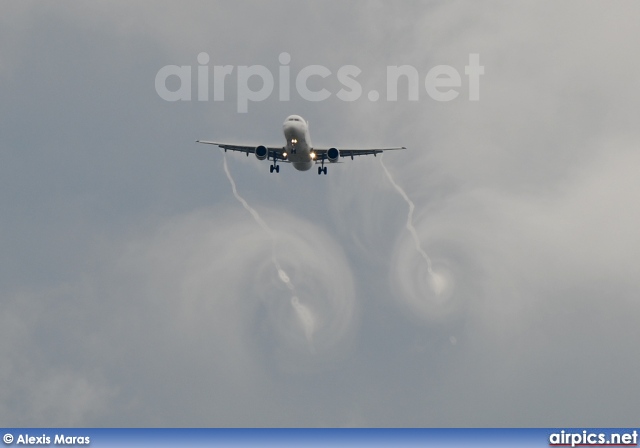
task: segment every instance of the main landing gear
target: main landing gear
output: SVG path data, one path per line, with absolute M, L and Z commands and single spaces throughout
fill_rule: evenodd
M 326 176 L 327 172 L 327 167 L 324 167 L 324 156 L 321 161 L 321 167 L 318 167 L 318 175 L 321 175 L 323 172 Z
M 275 153 L 273 155 L 273 163 L 270 167 L 270 173 L 273 173 L 274 171 L 277 173 L 279 173 L 279 165 L 277 165 L 277 159 Z

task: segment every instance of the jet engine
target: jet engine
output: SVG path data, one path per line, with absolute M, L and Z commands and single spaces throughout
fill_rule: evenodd
M 256 147 L 255 152 L 256 158 L 259 160 L 264 160 L 266 159 L 268 155 L 268 151 L 266 147 L 262 145 Z
M 330 148 L 327 152 L 327 157 L 329 161 L 333 163 L 338 161 L 340 156 L 340 151 L 336 148 Z

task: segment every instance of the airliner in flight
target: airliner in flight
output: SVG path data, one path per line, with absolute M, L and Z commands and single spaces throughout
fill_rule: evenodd
M 244 152 L 246 155 L 253 154 L 260 160 L 273 160 L 269 171 L 279 173 L 279 167 L 278 162 L 291 163 L 296 170 L 303 171 L 310 170 L 314 164 L 321 164 L 318 168 L 318 174 L 327 174 L 327 169 L 324 165 L 326 159 L 331 163 L 338 162 L 341 157 L 349 157 L 353 160 L 354 156 L 375 155 L 390 150 L 406 149 L 406 147 L 374 148 L 364 149 L 339 149 L 334 147 L 326 149 L 312 147 L 310 136 L 308 122 L 298 115 L 291 115 L 284 121 L 283 130 L 287 145 L 280 147 L 276 147 L 260 145 L 256 146 L 245 146 L 198 140 L 197 143 L 216 145 L 225 150 Z

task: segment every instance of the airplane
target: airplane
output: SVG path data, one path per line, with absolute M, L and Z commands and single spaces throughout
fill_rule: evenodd
M 291 163 L 296 170 L 303 171 L 310 170 L 314 164 L 320 163 L 318 174 L 327 174 L 327 169 L 324 165 L 326 159 L 331 163 L 338 162 L 340 158 L 349 157 L 353 160 L 354 156 L 375 155 L 385 151 L 406 149 L 406 147 L 372 148 L 364 149 L 340 149 L 333 147 L 326 149 L 312 147 L 308 122 L 298 115 L 291 115 L 283 122 L 283 129 L 286 145 L 282 147 L 276 147 L 260 145 L 256 146 L 244 146 L 200 140 L 195 141 L 198 143 L 215 145 L 226 150 L 243 152 L 248 156 L 253 153 L 258 160 L 273 160 L 269 171 L 279 173 L 279 167 L 278 162 Z

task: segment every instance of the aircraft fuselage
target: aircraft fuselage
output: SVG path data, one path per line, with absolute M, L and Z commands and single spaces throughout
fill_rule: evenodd
M 294 168 L 300 171 L 306 171 L 312 168 L 315 162 L 308 126 L 307 122 L 301 117 L 297 115 L 292 115 L 287 118 L 283 124 L 283 131 L 286 141 L 287 159 L 290 161 Z

